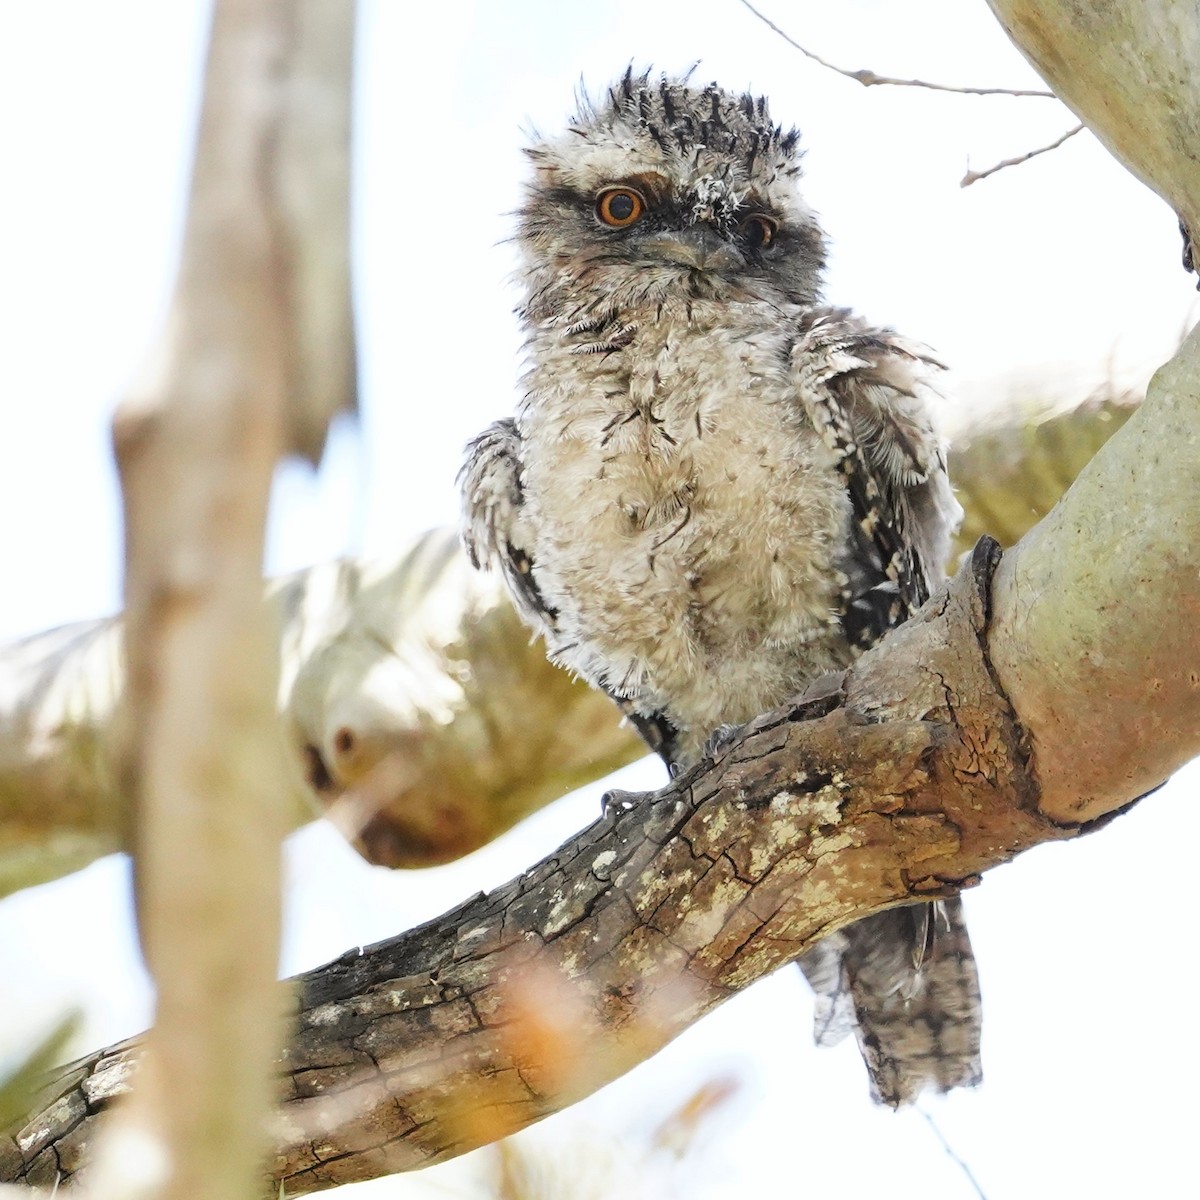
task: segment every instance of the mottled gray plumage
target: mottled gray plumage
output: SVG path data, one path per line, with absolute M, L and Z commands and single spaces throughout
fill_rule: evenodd
M 565 132 L 528 150 L 534 169 L 518 226 L 529 368 L 516 418 L 497 422 L 471 444 L 463 471 L 466 546 L 474 562 L 498 564 L 525 619 L 544 636 L 551 657 L 611 694 L 674 768 L 693 763 L 716 727 L 747 721 L 848 662 L 926 599 L 938 579 L 960 511 L 947 484 L 942 446 L 930 422 L 926 376 L 937 365 L 927 349 L 820 302 L 825 235 L 798 193 L 799 138 L 771 122 L 765 99 L 628 72 L 597 105 L 585 101 Z M 886 912 L 825 939 L 802 964 L 818 992 L 818 1040 L 856 1029 L 877 1098 L 895 1105 L 928 1086 L 944 1089 L 978 1080 L 978 982 L 958 901 Z

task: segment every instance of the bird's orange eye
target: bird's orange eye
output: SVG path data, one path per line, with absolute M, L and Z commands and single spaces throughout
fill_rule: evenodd
M 778 224 L 774 219 L 762 214 L 753 214 L 742 221 L 740 229 L 743 242 L 750 248 L 760 250 L 764 249 L 771 245 L 776 235 L 778 228 Z
M 626 187 L 609 188 L 600 193 L 596 202 L 596 213 L 601 222 L 613 228 L 625 228 L 633 224 L 644 214 L 646 206 L 644 199 L 637 191 Z

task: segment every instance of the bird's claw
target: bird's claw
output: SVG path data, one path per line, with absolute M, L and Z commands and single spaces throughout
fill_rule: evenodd
M 611 789 L 603 794 L 601 798 L 601 805 L 602 817 L 607 818 L 632 810 L 641 798 L 639 794 L 627 792 L 619 789 Z
M 733 724 L 722 724 L 715 728 L 708 736 L 704 744 L 702 753 L 704 757 L 714 762 L 726 752 L 737 739 L 744 726 Z

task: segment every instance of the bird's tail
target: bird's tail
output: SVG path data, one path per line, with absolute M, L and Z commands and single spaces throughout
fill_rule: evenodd
M 893 909 L 859 921 L 825 938 L 798 961 L 816 994 L 815 1039 L 819 1045 L 831 1045 L 853 1029 L 869 1073 L 873 1099 L 894 1107 L 914 1100 L 925 1088 L 942 1092 L 980 1082 L 980 994 L 976 968 L 960 900 L 954 899 Z

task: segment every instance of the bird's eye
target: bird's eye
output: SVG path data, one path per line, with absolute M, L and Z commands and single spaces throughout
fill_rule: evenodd
M 778 228 L 778 223 L 773 219 L 762 214 L 753 214 L 742 221 L 740 227 L 741 236 L 743 241 L 750 249 L 761 250 L 771 245 L 776 235 Z
M 607 189 L 599 194 L 596 203 L 596 213 L 600 221 L 612 228 L 625 228 L 636 222 L 644 214 L 646 206 L 643 197 L 635 190 L 625 187 Z

